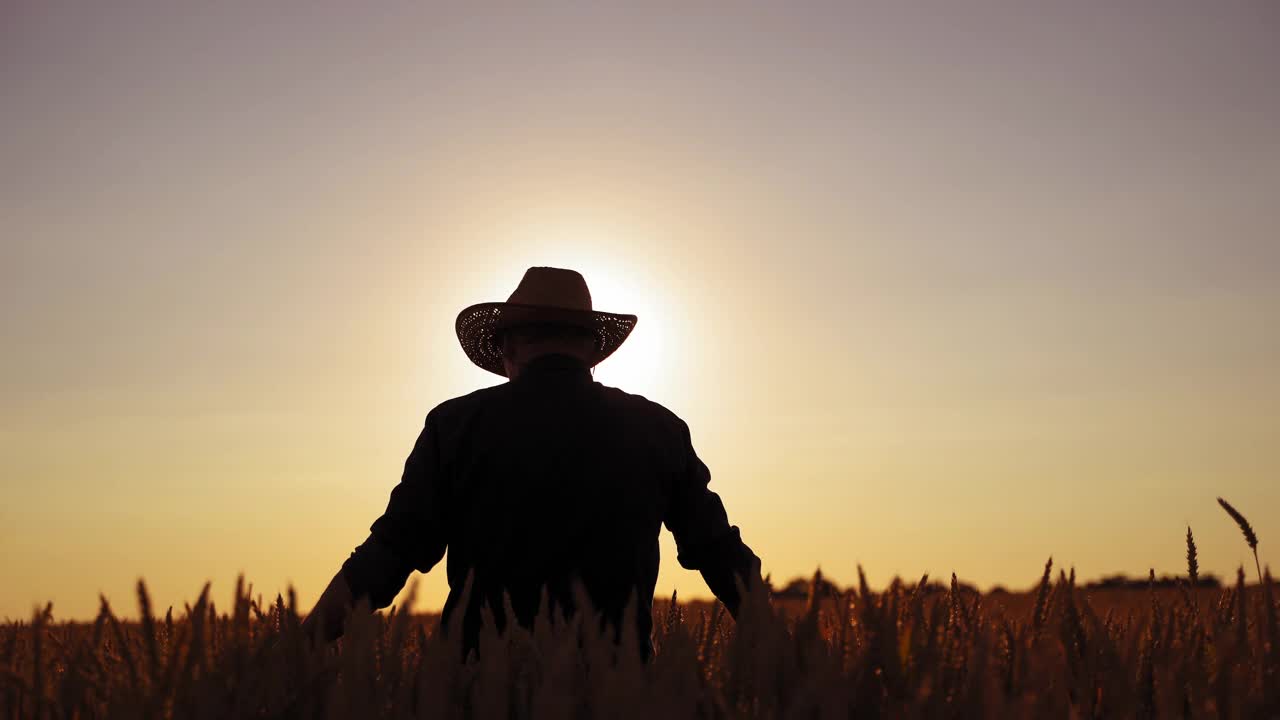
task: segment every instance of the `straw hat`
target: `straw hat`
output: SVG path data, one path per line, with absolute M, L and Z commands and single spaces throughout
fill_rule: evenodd
M 516 289 L 506 302 L 492 302 L 473 305 L 462 310 L 456 319 L 455 328 L 462 349 L 474 364 L 497 375 L 506 376 L 501 351 L 495 340 L 495 335 L 503 330 L 523 325 L 540 324 L 568 325 L 589 330 L 597 336 L 597 353 L 588 363 L 593 366 L 611 355 L 625 341 L 637 322 L 637 316 L 602 312 L 593 309 L 589 289 L 581 274 L 572 270 L 544 267 L 528 268 Z

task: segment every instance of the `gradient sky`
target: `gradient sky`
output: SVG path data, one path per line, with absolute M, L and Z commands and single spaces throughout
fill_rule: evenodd
M 161 608 L 193 597 L 207 578 L 224 599 L 240 571 L 268 596 L 292 583 L 309 604 L 379 513 L 427 413 L 436 403 L 498 380 L 467 363 L 452 334 L 455 313 L 469 303 L 505 298 L 530 264 L 582 269 L 601 309 L 639 314 L 637 332 L 596 377 L 661 402 L 685 418 L 733 519 L 776 580 L 823 570 L 851 582 L 861 561 L 873 583 L 924 573 L 1025 588 L 1050 554 L 1088 579 L 1111 573 L 1180 572 L 1186 524 L 1198 534 L 1202 570 L 1228 575 L 1249 556 L 1237 530 L 1212 500 L 1224 494 L 1254 522 L 1265 562 L 1280 553 L 1280 15 L 1274 3 L 1178 2 L 715 4 L 522 4 L 448 9 L 425 3 L 210 3 L 181 11 L 172 4 L 6 2 L 0 5 L 0 614 L 20 618 L 48 599 L 60 617 L 92 616 L 99 591 L 130 611 L 135 578 L 146 577 Z M 679 568 L 667 533 L 658 594 L 707 595 L 699 576 Z M 439 607 L 446 589 L 442 568 L 421 579 L 421 608 Z

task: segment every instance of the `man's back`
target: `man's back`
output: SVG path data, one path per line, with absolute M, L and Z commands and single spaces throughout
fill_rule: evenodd
M 432 411 L 384 515 L 373 524 L 371 537 L 346 562 L 342 571 L 355 596 L 367 595 L 377 608 L 389 604 L 412 568 L 427 572 L 449 549 L 448 574 L 451 590 L 445 609 L 446 620 L 458 609 L 469 574 L 473 585 L 462 622 L 465 647 L 474 647 L 484 603 L 503 624 L 504 593 L 521 624 L 530 624 L 544 591 L 558 609 L 574 611 L 574 584 L 580 582 L 595 608 L 618 627 L 626 604 L 635 596 L 640 647 L 646 647 L 659 560 L 658 535 L 664 521 L 676 536 L 682 566 L 700 570 L 714 593 L 736 612 L 735 576 L 747 583 L 758 577 L 758 558 L 741 542 L 737 528 L 729 526 L 719 497 L 707 489 L 709 473 L 692 449 L 686 424 L 657 403 L 593 382 L 585 364 L 570 356 L 549 355 L 530 363 L 518 379 L 443 403 Z

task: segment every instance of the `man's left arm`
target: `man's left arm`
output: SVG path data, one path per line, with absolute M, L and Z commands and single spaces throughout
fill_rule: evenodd
M 425 573 L 441 560 L 447 547 L 447 536 L 445 524 L 448 492 L 440 472 L 440 454 L 436 410 L 427 416 L 423 430 L 406 462 L 401 481 L 392 491 L 386 511 L 370 526 L 371 534 L 349 557 L 324 592 L 304 624 L 307 633 L 320 633 L 326 642 L 342 635 L 342 623 L 348 608 L 362 599 L 367 599 L 371 609 L 386 607 L 403 587 L 410 573 L 415 569 Z

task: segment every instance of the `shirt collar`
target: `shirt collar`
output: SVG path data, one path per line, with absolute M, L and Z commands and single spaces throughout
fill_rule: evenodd
M 523 380 L 527 378 L 540 378 L 552 376 L 567 376 L 579 379 L 590 378 L 590 374 L 587 364 L 579 358 L 569 355 L 557 353 L 539 356 L 526 364 L 518 379 Z

